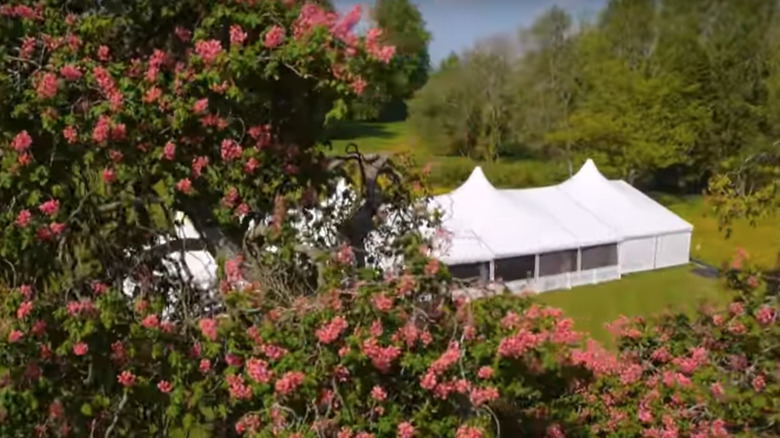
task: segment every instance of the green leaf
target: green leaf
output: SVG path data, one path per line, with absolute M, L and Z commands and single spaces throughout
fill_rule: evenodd
M 92 412 L 93 413 L 91 405 L 89 403 L 85 403 L 81 405 L 80 411 L 81 413 L 86 416 L 92 416 Z

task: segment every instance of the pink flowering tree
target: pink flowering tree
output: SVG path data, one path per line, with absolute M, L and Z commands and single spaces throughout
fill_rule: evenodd
M 766 294 L 757 269 L 751 265 L 745 253 L 738 251 L 725 280 L 733 291 L 733 300 L 724 308 L 705 307 L 695 315 L 669 314 L 647 320 L 623 318 L 613 325 L 619 347 L 618 355 L 608 354 L 592 344 L 578 360 L 598 376 L 597 381 L 584 391 L 587 403 L 585 419 L 592 433 L 599 436 L 656 437 L 691 436 L 696 438 L 742 436 L 770 437 L 780 434 L 778 403 L 780 399 L 780 365 L 779 358 L 780 332 L 777 297 Z
M 204 250 L 224 260 L 235 258 L 248 244 L 284 246 L 295 239 L 296 230 L 285 219 L 289 212 L 312 207 L 332 191 L 332 169 L 316 141 L 328 121 L 339 117 L 347 101 L 361 93 L 371 78 L 380 75 L 393 54 L 393 48 L 380 45 L 375 37 L 361 38 L 352 31 L 360 16 L 359 7 L 342 17 L 310 1 L 231 1 L 214 4 L 195 1 L 176 1 L 154 6 L 132 2 L 103 2 L 98 9 L 90 3 L 49 1 L 5 2 L 0 9 L 0 92 L 6 109 L 0 117 L 0 196 L 1 256 L 8 261 L 0 270 L 10 285 L 65 283 L 69 291 L 86 290 L 95 279 L 115 287 L 128 275 L 145 289 L 164 287 L 155 276 L 163 257 L 175 251 Z M 184 212 L 202 237 L 197 239 L 174 239 L 175 211 Z M 281 259 L 295 261 L 298 251 L 281 252 Z
M 506 298 L 465 305 L 452 300 L 446 271 L 427 258 L 423 240 L 412 232 L 387 236 L 386 246 L 405 256 L 405 268 L 394 276 L 353 264 L 363 232 L 344 227 L 345 246 L 335 254 L 323 247 L 316 281 L 307 283 L 295 266 L 304 255 L 292 216 L 315 208 L 332 189 L 333 164 L 316 143 L 322 129 L 385 70 L 394 50 L 379 43 L 377 30 L 360 37 L 353 32 L 359 8 L 341 17 L 313 2 L 248 0 L 143 2 L 13 1 L 0 4 L 0 93 L 5 111 L 0 114 L 0 436 L 330 436 L 367 438 L 373 436 L 490 436 L 504 429 L 540 433 L 567 428 L 569 418 L 550 407 L 571 404 L 567 376 L 583 367 L 565 361 L 576 343 L 570 323 L 555 312 L 529 306 L 526 298 Z M 379 203 L 412 202 L 412 175 L 402 184 L 381 181 L 384 159 L 351 152 L 341 159 L 371 168 L 355 218 L 372 224 Z M 186 281 L 185 273 L 161 270 L 166 255 L 195 249 L 207 251 L 220 260 L 220 291 L 198 290 Z M 201 238 L 181 238 L 174 233 L 177 210 L 191 219 Z M 262 267 L 274 263 L 274 275 L 262 275 Z M 293 286 L 311 293 L 283 294 Z M 124 284 L 127 278 L 135 281 L 130 294 Z

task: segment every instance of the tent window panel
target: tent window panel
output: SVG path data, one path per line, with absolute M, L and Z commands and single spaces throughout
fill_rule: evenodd
M 610 266 L 616 266 L 618 263 L 618 251 L 617 244 L 609 244 L 605 245 L 601 245 L 584 248 L 582 249 L 581 270 L 587 270 Z
M 489 275 L 489 265 L 486 263 L 468 263 L 466 264 L 458 264 L 448 265 L 447 267 L 452 277 L 457 279 L 468 280 L 479 279 L 480 281 L 487 282 Z
M 494 275 L 497 280 L 508 281 L 523 280 L 535 277 L 534 276 L 535 270 L 535 258 L 534 254 L 529 256 L 524 256 L 499 259 L 495 259 Z
M 575 272 L 577 269 L 577 250 L 568 250 L 551 253 L 541 254 L 539 257 L 539 273 L 540 277 L 556 275 L 571 272 Z

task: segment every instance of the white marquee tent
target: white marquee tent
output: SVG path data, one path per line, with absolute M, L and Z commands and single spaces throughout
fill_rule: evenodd
M 468 180 L 453 192 L 435 197 L 431 205 L 441 213 L 443 234 L 448 237 L 448 243 L 436 245 L 437 255 L 456 277 L 479 277 L 484 281 L 502 281 L 511 289 L 516 291 L 528 289 L 540 292 L 617 279 L 623 274 L 684 264 L 688 263 L 692 226 L 624 181 L 610 181 L 601 174 L 590 159 L 577 174 L 559 185 L 534 189 L 500 190 L 491 185 L 479 167 L 475 168 Z

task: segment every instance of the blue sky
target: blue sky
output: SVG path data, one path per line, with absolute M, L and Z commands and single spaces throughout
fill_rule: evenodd
M 515 35 L 518 28 L 528 26 L 540 15 L 555 4 L 569 11 L 575 19 L 585 16 L 591 16 L 602 8 L 607 0 L 411 0 L 420 10 L 433 37 L 429 49 L 433 66 L 452 51 L 459 52 L 473 45 L 476 41 L 496 35 Z M 334 0 L 335 5 L 339 11 L 345 11 L 357 4 L 364 5 L 364 16 L 368 6 L 374 2 L 370 0 Z

